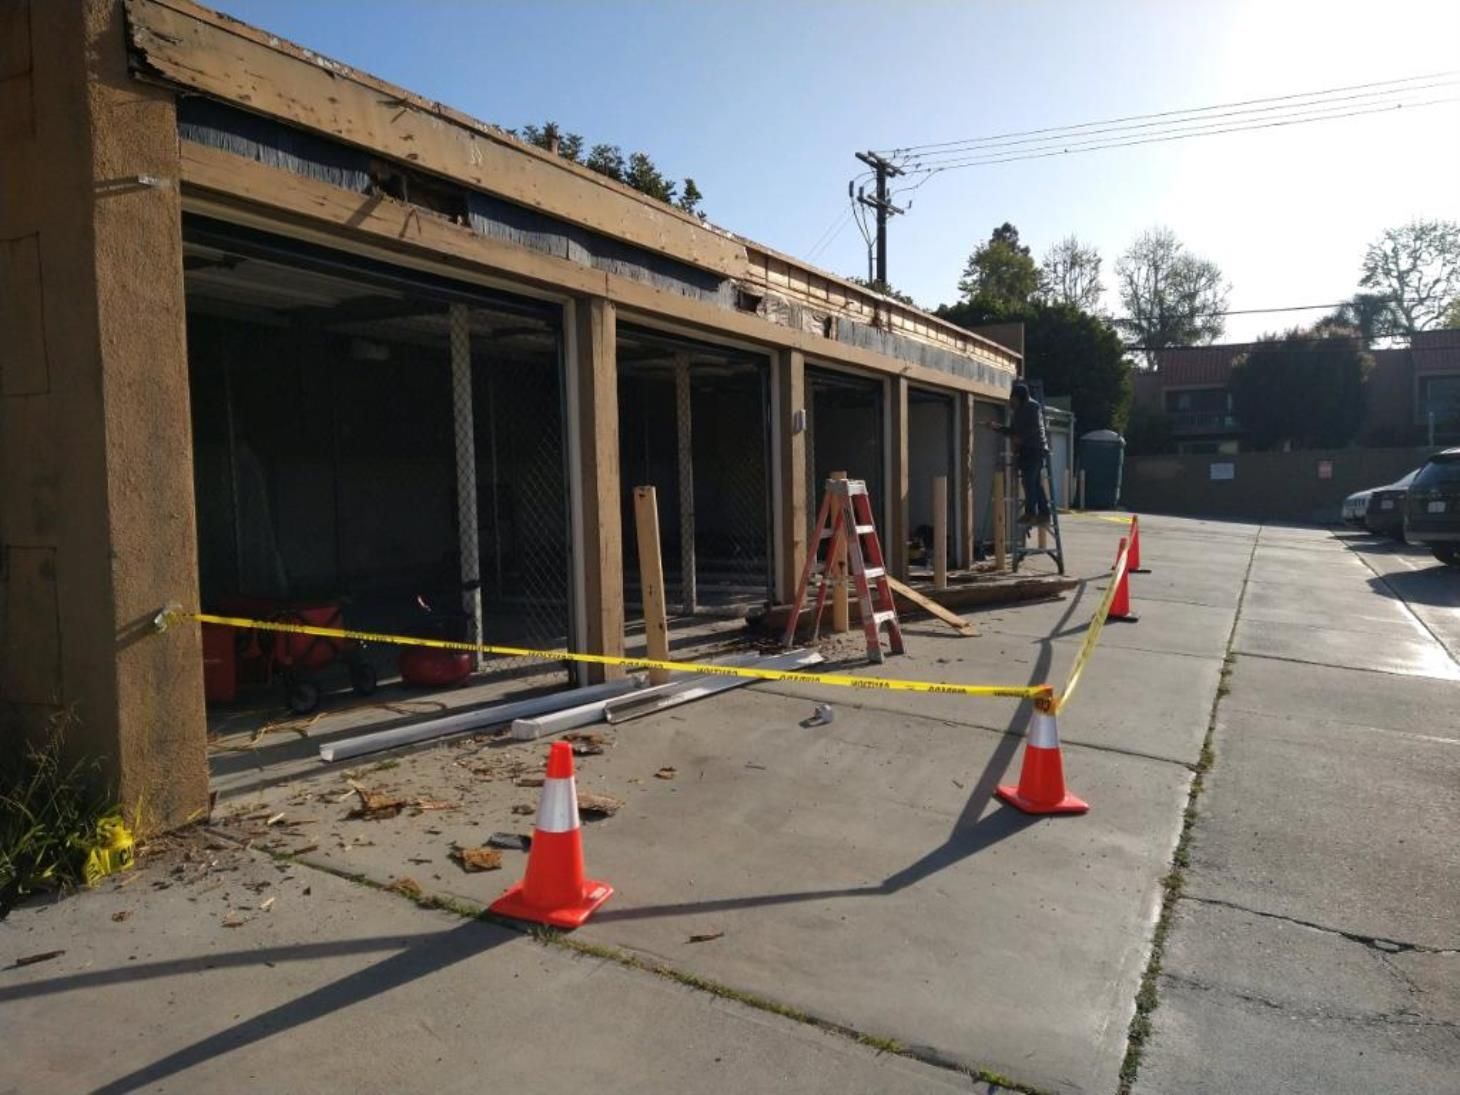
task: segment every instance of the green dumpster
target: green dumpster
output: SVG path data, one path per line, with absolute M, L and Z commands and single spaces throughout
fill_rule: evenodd
M 1079 462 L 1084 481 L 1084 507 L 1090 509 L 1113 509 L 1119 505 L 1125 443 L 1124 438 L 1113 430 L 1103 429 L 1089 432 L 1081 436 L 1079 443 Z

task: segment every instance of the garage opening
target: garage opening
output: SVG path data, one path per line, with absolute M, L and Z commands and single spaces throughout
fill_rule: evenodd
M 814 525 L 825 481 L 835 471 L 845 471 L 849 478 L 865 480 L 880 521 L 880 533 L 887 535 L 888 500 L 885 493 L 884 388 L 882 381 L 827 369 L 807 367 L 806 374 L 810 411 L 807 428 L 808 522 Z
M 570 632 L 570 533 L 558 309 L 191 216 L 184 223 L 184 255 L 200 571 L 200 602 L 205 610 L 422 636 L 470 639 L 542 649 L 564 647 Z M 471 682 L 509 677 L 556 685 L 567 679 L 561 662 L 443 655 L 410 663 L 400 648 L 204 628 L 209 714 L 251 707 L 278 712 L 279 687 L 296 713 L 352 685 L 361 692 L 396 678 L 423 687 L 460 683 L 462 670 L 486 670 Z
M 945 477 L 947 481 L 946 496 L 945 533 L 949 564 L 956 566 L 964 563 L 959 557 L 956 530 L 959 526 L 957 508 L 960 493 L 956 476 L 956 405 L 951 395 L 918 388 L 908 388 L 908 507 L 910 538 L 921 546 L 917 562 L 931 567 L 934 535 L 933 486 L 935 477 Z
M 772 567 L 768 359 L 760 355 L 680 339 L 621 325 L 617 339 L 625 596 L 628 619 L 642 614 L 633 487 L 650 484 L 656 488 L 666 592 L 672 606 L 682 615 L 738 615 L 771 599 Z

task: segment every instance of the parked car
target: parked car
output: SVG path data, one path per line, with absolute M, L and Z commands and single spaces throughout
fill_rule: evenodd
M 1341 516 L 1344 523 L 1357 528 L 1366 528 L 1366 519 L 1372 490 L 1362 490 L 1349 495 L 1344 501 L 1341 508 Z
M 1404 524 L 1406 496 L 1412 482 L 1419 472 L 1417 468 L 1389 485 L 1371 490 L 1369 504 L 1366 512 L 1365 527 L 1374 534 L 1388 536 L 1401 541 L 1405 540 Z
M 1436 558 L 1452 566 L 1460 566 L 1460 447 L 1447 449 L 1432 456 L 1415 477 L 1409 487 L 1405 504 L 1405 533 L 1410 542 L 1421 544 L 1429 548 Z

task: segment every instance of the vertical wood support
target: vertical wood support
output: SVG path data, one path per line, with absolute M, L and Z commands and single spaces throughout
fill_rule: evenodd
M 674 368 L 676 399 L 678 486 L 680 514 L 681 612 L 692 616 L 697 606 L 694 483 L 692 426 L 692 395 L 689 357 L 686 352 L 675 353 Z M 655 525 L 657 534 L 658 523 L 656 515 Z
M 833 632 L 839 634 L 850 630 L 847 566 L 847 536 L 834 536 L 825 565 L 825 574 L 830 576 L 832 582 L 833 606 Z M 828 513 L 828 528 L 835 530 L 838 515 L 842 509 L 840 497 L 833 495 Z M 833 471 L 829 478 L 833 480 L 846 480 L 847 471 Z M 854 514 L 842 514 L 843 522 L 854 522 Z M 813 545 L 811 550 L 819 550 L 819 545 Z
M 449 304 L 449 328 L 456 463 L 458 532 L 462 607 L 471 620 L 473 642 L 483 642 L 483 613 L 480 586 L 480 561 L 472 369 L 471 355 L 470 310 L 465 304 Z M 479 670 L 484 660 L 479 652 L 473 655 L 474 663 Z
M 1078 507 L 1082 512 L 1086 507 L 1086 474 L 1085 469 L 1081 468 L 1078 474 Z
M 584 551 L 584 612 L 587 652 L 621 657 L 624 647 L 622 531 L 620 508 L 619 425 L 616 356 L 616 311 L 612 302 L 599 298 L 579 299 L 575 308 L 576 362 L 580 472 L 582 487 Z M 623 677 L 622 667 L 595 666 L 590 668 L 590 679 L 597 681 Z
M 634 487 L 636 539 L 641 584 L 647 657 L 657 660 L 669 660 L 668 630 L 656 489 L 652 485 Z M 649 674 L 650 684 L 665 684 L 670 678 L 670 671 L 662 669 L 650 669 Z
M 975 401 L 972 393 L 966 393 L 958 399 L 963 413 L 958 436 L 958 466 L 960 473 L 958 481 L 957 534 L 957 565 L 972 567 L 975 558 L 976 512 L 975 476 L 976 446 Z
M 993 480 L 993 532 L 995 543 L 995 569 L 1001 572 L 1007 568 L 1008 510 L 1006 495 L 1006 481 L 1007 471 L 1001 459 L 995 469 Z
M 780 461 L 781 534 L 784 540 L 779 549 L 782 600 L 793 598 L 806 558 L 809 514 L 807 509 L 818 504 L 817 497 L 808 498 L 808 465 L 807 435 L 804 425 L 809 420 L 804 357 L 800 351 L 783 351 L 779 355 L 777 373 L 779 420 L 776 424 Z
M 933 552 L 934 586 L 937 590 L 947 590 L 948 550 L 948 481 L 946 476 L 938 476 L 933 479 L 932 493 Z
M 891 518 L 887 539 L 890 543 L 891 550 L 888 556 L 894 576 L 906 582 L 909 565 L 908 541 L 909 491 L 908 384 L 904 377 L 896 377 L 891 382 L 891 475 L 888 487 L 891 498 L 890 514 Z

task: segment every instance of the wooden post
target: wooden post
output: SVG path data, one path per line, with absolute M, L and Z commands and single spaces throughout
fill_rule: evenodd
M 1041 469 L 1040 476 L 1045 480 L 1047 501 L 1053 512 L 1055 501 L 1052 490 L 1052 477 Z M 1039 549 L 1044 550 L 1048 548 L 1048 529 L 1043 525 L 1039 525 L 1037 531 L 1037 545 Z
M 976 522 L 975 462 L 976 447 L 975 400 L 972 394 L 966 392 L 961 401 L 963 420 L 959 435 L 959 474 L 956 480 L 959 505 L 956 509 L 958 528 L 957 540 L 958 548 L 954 561 L 956 566 L 972 567 L 975 558 Z
M 1079 508 L 1082 512 L 1086 507 L 1086 474 L 1085 469 L 1081 468 L 1078 474 L 1079 504 Z
M 647 655 L 652 660 L 669 660 L 668 632 L 656 491 L 653 486 L 634 487 L 636 530 Z M 670 671 L 662 669 L 651 669 L 648 674 L 651 684 L 668 683 Z
M 890 497 L 890 525 L 882 542 L 893 575 L 902 580 L 907 580 L 909 563 L 908 540 L 909 485 L 908 386 L 906 378 L 898 376 L 891 381 L 891 476 L 888 486 Z
M 938 476 L 933 479 L 932 500 L 934 589 L 945 590 L 947 586 L 948 552 L 947 547 L 947 529 L 948 481 L 946 476 Z
M 693 615 L 697 607 L 693 454 L 692 433 L 692 399 L 689 355 L 681 352 L 675 354 L 674 365 L 676 403 L 678 478 L 680 509 L 681 575 L 681 611 L 686 615 Z
M 1067 511 L 1073 508 L 1072 482 L 1071 471 L 1067 465 L 1063 470 L 1063 496 L 1064 504 L 1063 508 Z
M 804 426 L 808 419 L 804 356 L 798 351 L 781 351 L 778 364 L 779 421 L 777 427 L 780 458 L 781 512 L 780 531 L 783 541 L 777 548 L 781 561 L 779 599 L 788 602 L 794 595 L 806 558 L 808 521 L 814 517 L 819 500 L 814 493 L 808 500 L 807 435 Z
M 599 297 L 577 301 L 575 367 L 577 381 L 580 473 L 582 486 L 584 554 L 584 613 L 587 652 L 622 656 L 624 638 L 623 574 L 616 352 L 616 312 L 614 304 Z M 591 666 L 589 672 L 591 681 L 621 678 L 625 672 L 618 666 Z
M 838 634 L 850 631 L 850 621 L 848 593 L 846 542 L 846 533 L 856 534 L 846 527 L 855 520 L 854 515 L 849 513 L 844 516 L 843 536 L 834 538 L 828 556 L 826 574 L 830 575 L 833 583 L 833 632 Z M 837 516 L 841 511 L 840 499 L 833 497 L 828 516 L 829 527 L 835 528 Z M 829 477 L 834 480 L 844 480 L 848 477 L 846 471 L 833 471 Z
M 479 525 L 477 507 L 477 479 L 474 419 L 473 380 L 471 354 L 470 310 L 464 304 L 450 304 L 449 321 L 456 465 L 459 561 L 459 578 L 462 590 L 462 608 L 471 619 L 471 642 L 484 642 L 483 607 L 480 586 Z M 473 666 L 480 671 L 484 662 L 483 655 L 478 651 L 471 654 Z
M 997 571 L 1003 571 L 1007 565 L 1007 533 L 1006 480 L 1007 471 L 1001 459 L 996 467 L 993 482 L 993 531 L 995 543 L 995 566 Z

